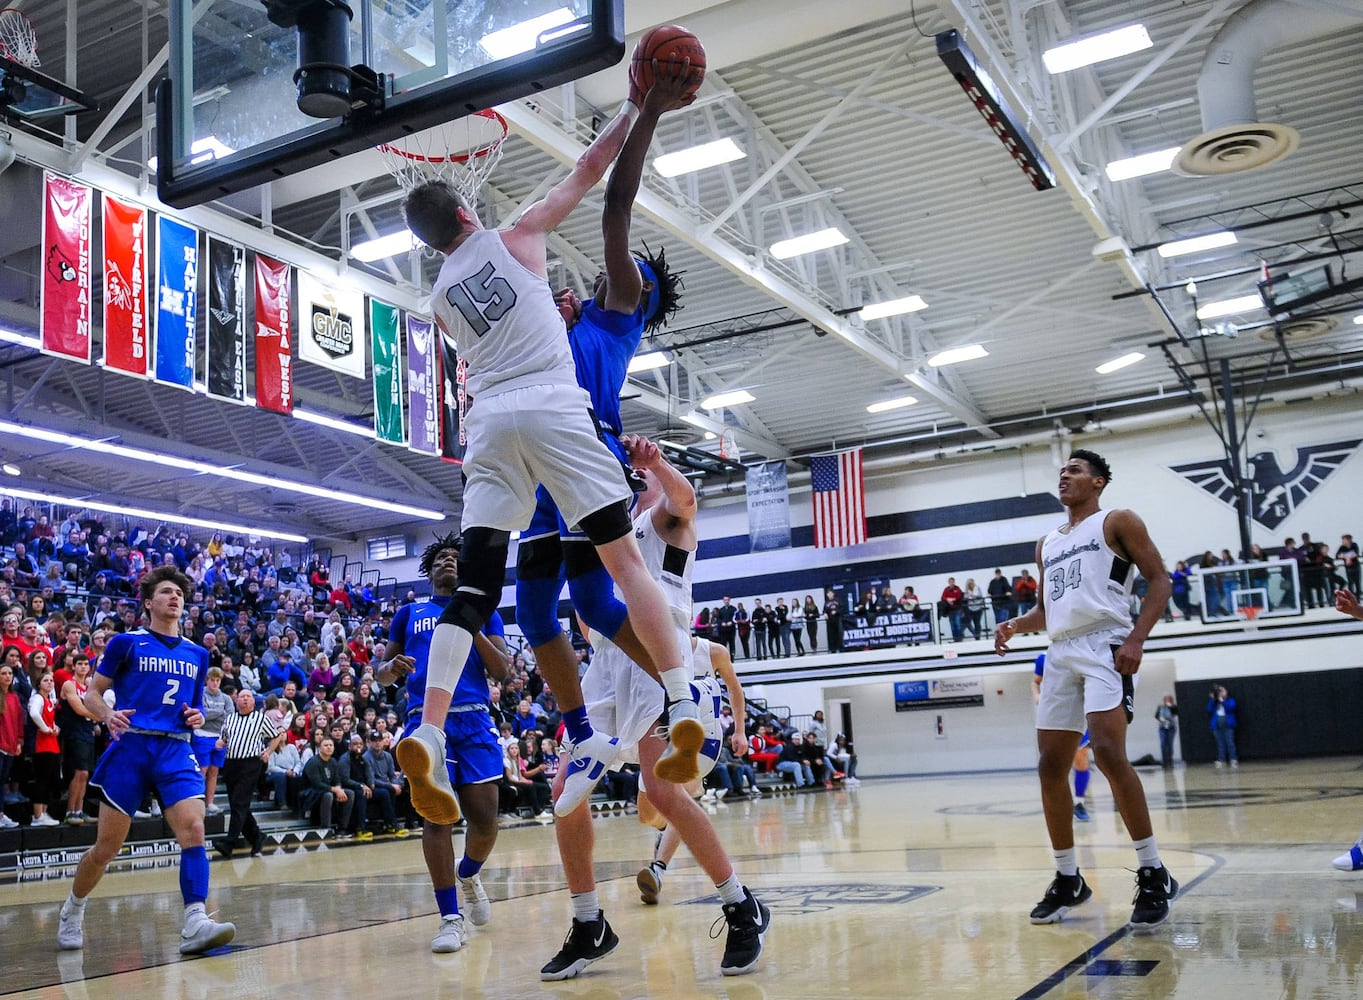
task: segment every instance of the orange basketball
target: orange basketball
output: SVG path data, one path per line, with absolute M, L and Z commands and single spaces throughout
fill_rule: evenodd
M 689 59 L 695 78 L 693 86 L 688 89 L 688 95 L 698 90 L 703 79 L 706 62 L 705 51 L 697 37 L 686 29 L 676 25 L 662 25 L 649 30 L 640 39 L 631 57 L 630 72 L 631 79 L 641 92 L 647 92 L 654 84 L 653 61 L 669 62 L 679 66 Z

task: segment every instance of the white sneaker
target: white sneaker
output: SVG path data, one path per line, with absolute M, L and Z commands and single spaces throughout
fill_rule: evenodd
M 220 807 L 215 804 L 209 804 L 205 811 L 207 816 L 215 816 L 220 815 L 223 811 Z M 150 813 L 148 813 L 146 818 L 150 818 Z
M 705 740 L 705 730 L 698 717 L 698 707 L 695 701 L 688 699 L 667 702 L 667 737 L 669 745 L 654 766 L 653 773 L 657 778 L 677 784 L 684 784 L 700 776 L 699 754 Z
M 230 942 L 235 935 L 235 925 L 229 922 L 217 922 L 207 915 L 200 914 L 198 919 L 186 924 L 182 932 L 179 948 L 181 954 L 200 954 Z
M 712 802 L 717 800 L 717 794 L 716 790 L 706 788 L 702 794 L 700 800 L 703 802 Z
M 59 916 L 59 924 L 57 936 L 58 946 L 60 950 L 79 950 L 83 948 L 83 922 L 85 911 L 85 906 L 71 907 L 69 900 L 62 905 Z
M 20 824 L 3 813 L 0 813 L 0 829 L 10 829 L 19 827 Z
M 567 816 L 587 800 L 600 779 L 619 755 L 619 739 L 598 731 L 582 742 L 567 744 L 570 761 L 562 790 L 558 800 L 554 805 L 554 813 L 559 816 Z
M 446 765 L 446 736 L 443 730 L 431 724 L 422 724 L 411 735 L 398 743 L 396 753 L 398 764 L 408 779 L 412 805 L 423 818 L 435 824 L 451 825 L 459 821 L 462 815 L 458 801 L 450 782 Z
M 152 818 L 151 813 L 147 811 L 138 809 L 134 812 L 133 819 L 140 820 L 148 819 Z
M 453 953 L 459 951 L 467 940 L 467 932 L 462 914 L 456 914 L 442 918 L 438 933 L 432 941 L 431 948 L 432 953 Z
M 61 824 L 49 813 L 46 813 L 34 819 L 32 825 L 36 827 L 49 827 L 58 826 Z
M 464 911 L 475 926 L 487 925 L 491 917 L 490 899 L 481 881 L 480 873 L 467 878 L 458 878 Z

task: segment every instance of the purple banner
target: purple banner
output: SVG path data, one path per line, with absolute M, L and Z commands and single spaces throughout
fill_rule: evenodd
M 408 314 L 407 319 L 408 363 L 408 389 L 411 451 L 434 456 L 440 454 L 440 438 L 439 375 L 437 336 L 432 321 Z

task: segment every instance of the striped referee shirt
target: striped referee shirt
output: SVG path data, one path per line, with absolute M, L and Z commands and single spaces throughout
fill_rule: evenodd
M 276 724 L 259 709 L 246 714 L 236 711 L 231 712 L 223 722 L 221 737 L 225 742 L 227 760 L 239 760 L 259 757 L 280 732 Z

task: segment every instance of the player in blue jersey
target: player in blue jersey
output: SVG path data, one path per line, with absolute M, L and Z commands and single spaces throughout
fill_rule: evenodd
M 116 635 L 109 642 L 86 694 L 85 706 L 112 740 L 92 774 L 90 785 L 102 798 L 96 843 L 80 858 L 70 895 L 59 912 L 58 943 L 61 949 L 77 950 L 83 947 L 83 921 L 88 897 L 124 843 L 134 814 L 149 791 L 155 791 L 181 848 L 180 887 L 184 905 L 184 924 L 179 943 L 180 954 L 198 954 L 228 943 L 236 933 L 234 924 L 214 921 L 206 911 L 210 867 L 204 846 L 205 782 L 192 750 L 192 732 L 203 725 L 202 698 L 208 663 L 208 650 L 180 636 L 180 617 L 194 584 L 173 565 L 151 570 L 140 579 L 139 595 L 150 616 L 150 627 Z M 112 688 L 117 698 L 118 710 L 110 708 L 103 695 Z
M 447 773 L 467 822 L 464 856 L 456 868 L 452 825 L 425 821 L 422 838 L 423 852 L 441 916 L 441 926 L 430 947 L 438 954 L 459 951 L 467 937 L 457 891 L 462 890 L 464 908 L 472 924 L 481 926 L 491 919 L 490 903 L 479 874 L 496 843 L 499 781 L 503 773 L 502 751 L 490 712 L 488 680 L 506 681 L 510 662 L 504 639 L 504 625 L 496 611 L 479 632 L 457 682 L 445 722 Z M 453 595 L 457 579 L 460 538 L 452 533 L 427 546 L 420 561 L 420 572 L 431 581 L 432 595 L 428 600 L 402 606 L 393 616 L 386 658 L 379 666 L 375 678 L 384 686 L 406 677 L 407 720 L 403 735 L 409 735 L 421 722 L 425 698 L 431 634 Z
M 623 432 L 619 400 L 629 365 L 645 332 L 652 333 L 666 324 L 679 307 L 680 274 L 669 271 L 664 251 L 636 256 L 629 247 L 632 210 L 658 117 L 647 104 L 631 128 L 607 184 L 602 222 L 606 268 L 595 279 L 592 297 L 583 303 L 570 288 L 554 296 L 566 325 L 579 385 L 587 391 L 600 435 L 625 468 L 636 492 L 645 488 L 641 479 L 633 474 L 618 436 Z M 536 494 L 537 506 L 530 527 L 520 535 L 516 573 L 517 623 L 532 646 L 537 665 L 560 700 L 572 760 L 554 810 L 559 817 L 571 814 L 615 760 L 610 754 L 583 754 L 593 731 L 578 691 L 576 657 L 558 618 L 558 602 L 566 578 L 574 608 L 590 627 L 618 644 L 637 664 L 653 663 L 629 624 L 626 606 L 614 595 L 613 582 L 585 533 L 569 529 L 548 491 L 541 485 Z M 667 780 L 691 780 L 698 765 L 693 755 L 674 755 L 660 762 Z

